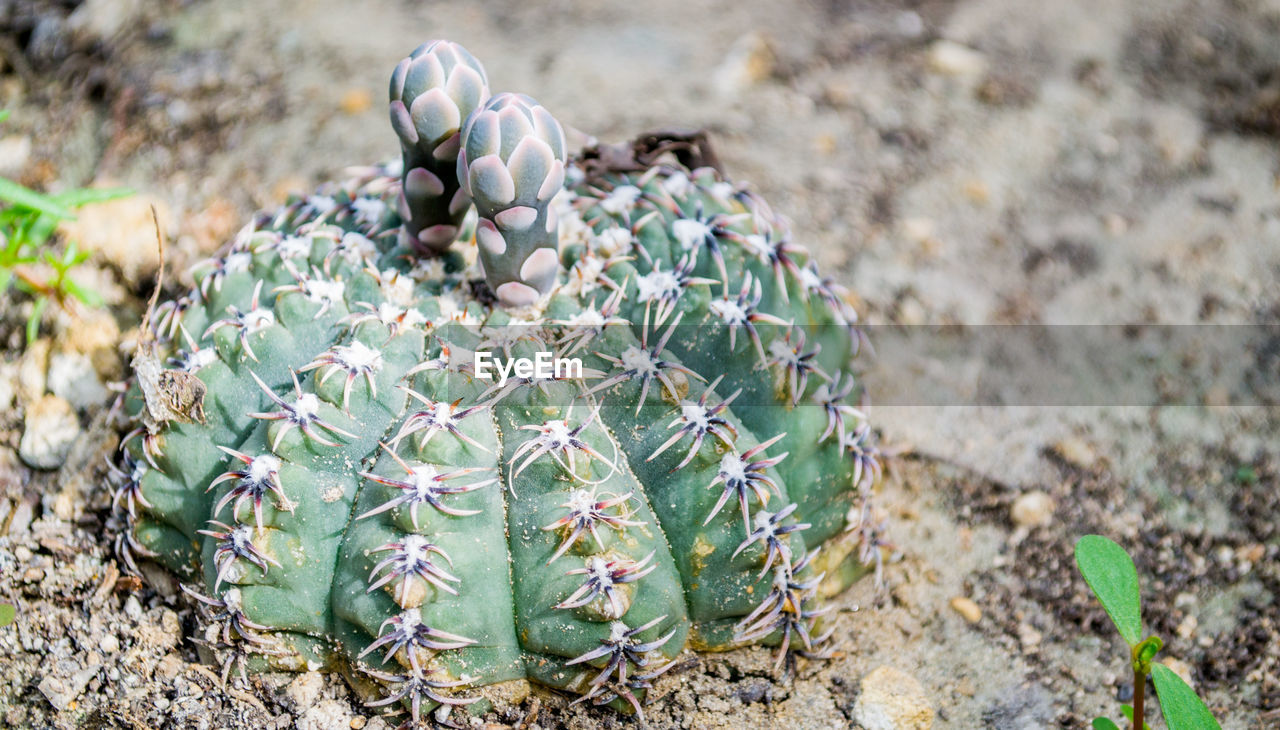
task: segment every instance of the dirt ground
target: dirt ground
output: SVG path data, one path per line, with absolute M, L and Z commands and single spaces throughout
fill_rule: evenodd
M 99 0 L 0 2 L 0 103 L 14 114 L 0 129 L 0 174 L 52 191 L 83 184 L 129 185 L 138 196 L 85 215 L 74 233 L 99 253 L 84 275 L 107 299 L 110 314 L 51 315 L 40 343 L 22 347 L 23 301 L 0 305 L 0 599 L 18 605 L 17 623 L 0 630 L 0 719 L 10 727 L 387 728 L 355 701 L 339 677 L 268 675 L 226 690 L 197 654 L 192 606 L 167 575 L 150 570 L 144 583 L 121 576 L 112 554 L 102 467 L 117 438 L 104 424 L 105 383 L 118 377 L 155 267 L 148 205 L 157 205 L 179 269 L 218 248 L 249 214 L 359 164 L 397 154 L 382 102 L 390 68 L 420 41 L 447 36 L 482 58 L 495 89 L 529 92 L 571 127 L 608 141 L 671 125 L 709 128 L 730 174 L 755 184 L 835 277 L 855 290 L 868 324 L 1275 324 L 1280 318 L 1280 2 L 1273 0 L 1042 3 L 1007 0 L 602 3 L 574 0 L 541 3 L 284 0 L 280 2 Z M 854 728 L 862 678 L 884 664 L 912 675 L 924 689 L 938 728 L 1078 728 L 1128 695 L 1121 643 L 1075 573 L 1069 550 L 1079 534 L 1103 532 L 1131 548 L 1143 578 L 1148 622 L 1227 728 L 1280 727 L 1280 412 L 1237 384 L 1193 386 L 1168 405 L 1017 406 L 913 405 L 911 371 L 870 376 L 872 417 L 891 458 L 882 499 L 893 515 L 887 598 L 862 583 L 836 600 L 836 659 L 803 664 L 794 682 L 773 677 L 766 649 L 697 656 L 661 682 L 646 715 L 652 728 Z M 475 723 L 496 728 L 629 728 L 634 720 L 540 691 L 518 703 L 503 702 Z M 76 406 L 67 428 L 80 431 L 60 471 L 33 471 L 18 458 L 25 417 L 48 390 Z M 1280 365 L 1273 346 L 1252 365 L 1273 382 Z M 1021 496 L 1047 494 L 1053 507 L 1028 518 Z M 954 598 L 971 599 L 980 617 L 953 609 Z M 950 373 L 964 387 L 980 374 Z

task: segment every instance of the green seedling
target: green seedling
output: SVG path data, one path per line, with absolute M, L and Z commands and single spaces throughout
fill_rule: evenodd
M 1166 724 L 1170 730 L 1218 730 L 1219 726 L 1212 714 L 1191 688 L 1171 668 L 1152 661 L 1163 646 L 1163 640 L 1154 635 L 1143 638 L 1138 577 L 1134 562 L 1125 550 L 1113 541 L 1098 535 L 1087 535 L 1076 541 L 1075 552 L 1077 567 L 1130 649 L 1130 663 L 1133 670 L 1134 701 L 1132 706 L 1126 705 L 1121 709 L 1134 730 L 1150 728 L 1144 720 L 1144 696 L 1147 675 L 1151 675 Z M 1120 730 L 1113 720 L 1101 717 L 1093 720 L 1092 725 L 1095 730 Z
M 0 604 L 0 629 L 12 623 L 16 617 L 16 607 L 11 604 Z
M 50 244 L 58 223 L 74 219 L 72 211 L 82 206 L 130 195 L 130 191 L 121 189 L 76 189 L 53 195 L 39 193 L 8 179 L 0 178 L 0 294 L 7 294 L 11 287 L 31 297 L 33 305 L 26 323 L 26 341 L 31 342 L 38 336 L 41 319 L 51 301 L 60 305 L 73 298 L 89 306 L 98 306 L 101 300 L 96 293 L 76 282 L 69 274 L 90 256 L 70 240 L 59 248 Z M 0 112 L 0 122 L 7 118 L 9 112 Z

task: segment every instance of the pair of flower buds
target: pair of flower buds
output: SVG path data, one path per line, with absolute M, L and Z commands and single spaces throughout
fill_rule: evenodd
M 397 65 L 390 82 L 390 120 L 401 142 L 404 166 L 400 211 L 406 243 L 424 255 L 439 254 L 454 242 L 467 212 L 474 203 L 479 218 L 476 231 L 480 259 L 489 285 L 503 306 L 515 308 L 532 305 L 555 285 L 559 265 L 557 247 L 558 220 L 550 202 L 565 184 L 566 141 L 561 124 L 542 106 L 523 94 L 504 93 L 491 96 L 483 66 L 462 46 L 448 41 L 425 42 Z

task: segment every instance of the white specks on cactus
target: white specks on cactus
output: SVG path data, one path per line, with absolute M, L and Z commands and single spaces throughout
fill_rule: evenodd
M 639 188 L 631 185 L 620 185 L 612 190 L 600 203 L 601 209 L 610 214 L 621 215 L 628 213 L 634 209 L 636 203 L 643 193 Z

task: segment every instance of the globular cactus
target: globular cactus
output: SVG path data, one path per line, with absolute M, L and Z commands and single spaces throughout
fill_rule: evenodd
M 882 524 L 869 499 L 879 471 L 850 364 L 860 342 L 849 304 L 758 197 L 709 168 L 689 169 L 675 162 L 608 166 L 567 157 L 564 135 L 554 117 L 527 97 L 503 94 L 486 100 L 480 64 L 454 43 L 427 43 L 397 68 L 392 81 L 392 122 L 404 146 L 404 170 L 377 167 L 251 222 L 222 256 L 195 269 L 196 289 L 153 310 L 146 324 L 130 406 L 140 423 L 115 474 L 120 555 L 128 568 L 150 558 L 188 578 L 209 622 L 203 639 L 229 672 L 339 668 L 376 704 L 446 717 L 451 707 L 476 701 L 483 686 L 528 678 L 598 704 L 639 711 L 643 695 L 683 649 L 720 650 L 756 643 L 776 645 L 780 669 L 800 654 L 823 655 L 820 601 L 879 563 Z M 452 241 L 467 200 L 475 199 L 476 235 Z M 488 356 L 507 370 L 486 379 Z

